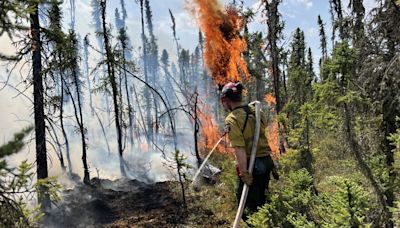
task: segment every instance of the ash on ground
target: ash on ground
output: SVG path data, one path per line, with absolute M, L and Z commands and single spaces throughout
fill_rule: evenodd
M 171 181 L 152 183 L 146 183 L 135 180 L 122 179 L 112 180 L 94 178 L 91 180 L 92 186 L 88 186 L 80 183 L 62 193 L 62 202 L 52 209 L 52 211 L 46 215 L 41 224 L 42 227 L 180 227 L 207 226 L 211 225 L 209 221 L 198 221 L 198 224 L 188 224 L 187 221 L 188 214 L 193 213 L 199 214 L 202 217 L 212 217 L 212 212 L 202 208 L 189 208 L 189 210 L 184 210 L 182 202 L 176 190 L 179 183 Z M 170 189 L 174 189 L 175 193 Z M 190 204 L 190 196 L 188 200 Z

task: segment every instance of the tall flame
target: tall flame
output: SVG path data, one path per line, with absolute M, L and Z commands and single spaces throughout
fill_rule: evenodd
M 197 7 L 190 10 L 197 16 L 201 28 L 205 36 L 205 40 L 204 61 L 213 79 L 215 84 L 224 84 L 230 81 L 243 81 L 249 78 L 249 73 L 245 61 L 241 58 L 241 54 L 247 49 L 246 41 L 240 36 L 240 32 L 243 28 L 244 24 L 244 20 L 233 6 L 229 6 L 224 9 L 219 3 L 218 0 L 194 0 Z
M 218 124 L 213 117 L 211 113 L 211 107 L 208 105 L 202 102 L 200 102 L 199 106 L 198 117 L 200 121 L 200 131 L 201 139 L 199 143 L 200 148 L 209 149 L 213 148 L 215 144 L 220 138 L 223 134 L 219 131 Z M 223 144 L 225 143 L 220 143 L 216 149 L 220 152 L 225 152 L 229 153 L 232 151 Z
M 271 149 L 273 157 L 275 158 L 279 157 L 280 152 L 279 149 L 279 127 L 277 117 L 276 115 L 273 115 L 272 119 L 269 123 L 267 128 L 267 132 L 268 136 L 267 137 L 268 143 Z M 274 113 L 275 112 L 274 108 L 276 104 L 276 100 L 274 96 L 273 95 L 269 93 L 264 98 L 265 102 L 270 106 L 272 107 L 270 112 Z

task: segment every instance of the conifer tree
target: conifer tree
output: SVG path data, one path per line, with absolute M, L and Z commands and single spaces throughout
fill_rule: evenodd
M 108 76 L 107 80 L 111 88 L 113 100 L 114 114 L 116 130 L 117 132 L 118 150 L 120 161 L 120 167 L 121 175 L 125 177 L 126 176 L 125 165 L 123 158 L 122 132 L 122 128 L 121 124 L 120 113 L 119 94 L 117 80 L 115 72 L 115 56 L 111 47 L 110 34 L 109 30 L 106 23 L 106 0 L 101 0 L 100 3 L 101 14 L 102 24 L 102 33 L 104 41 L 104 48 L 106 52 L 106 61 Z
M 319 14 L 318 16 L 319 33 L 320 39 L 320 45 L 322 53 L 322 56 L 320 62 L 320 66 L 327 58 L 327 42 L 325 30 L 324 24 Z
M 365 13 L 365 9 L 363 4 L 363 0 L 351 0 L 349 3 L 349 8 L 351 9 L 354 20 L 351 21 L 354 21 L 351 27 L 352 27 L 352 38 L 356 47 L 360 47 L 362 44 L 365 38 L 364 29 L 364 22 L 363 24 Z
M 370 54 L 364 60 L 360 69 L 360 77 L 358 82 L 362 84 L 369 97 L 377 104 L 374 108 L 375 115 L 382 117 L 382 121 L 379 131 L 382 135 L 381 142 L 381 148 L 384 155 L 384 169 L 387 171 L 385 187 L 388 189 L 384 192 L 387 206 L 392 207 L 395 205 L 397 188 L 395 183 L 398 181 L 399 175 L 395 168 L 395 158 L 394 151 L 395 147 L 389 142 L 390 135 L 396 133 L 396 116 L 400 116 L 400 108 L 399 99 L 400 95 L 399 88 L 399 78 L 397 72 L 399 71 L 400 31 L 397 25 L 400 19 L 399 8 L 394 1 L 386 0 L 381 0 L 379 6 L 372 10 L 372 19 L 369 25 L 369 37 L 368 41 Z M 388 212 L 387 223 L 386 227 L 394 227 L 394 222 L 389 218 L 393 218 L 392 212 Z
M 311 50 L 308 50 L 308 56 L 306 61 L 306 52 L 304 34 L 298 27 L 294 34 L 292 43 L 291 44 L 291 50 L 288 71 L 288 83 L 289 87 L 288 92 L 289 97 L 285 109 L 288 115 L 291 130 L 293 130 L 292 135 L 298 135 L 295 137 L 297 142 L 295 146 L 300 151 L 302 167 L 306 168 L 311 175 L 313 174 L 312 165 L 312 157 L 310 145 L 310 126 L 311 124 L 309 116 L 310 108 L 305 104 L 310 101 L 312 97 L 312 83 L 314 79 L 313 65 Z
M 176 103 L 175 90 L 174 92 L 173 84 L 171 80 L 173 80 L 172 77 L 171 73 L 169 71 L 170 64 L 169 59 L 169 55 L 167 51 L 167 50 L 164 49 L 162 52 L 161 59 L 160 57 L 161 65 L 162 70 L 163 68 L 164 74 L 164 78 L 163 83 L 166 96 L 167 99 L 169 104 L 171 107 L 175 107 Z
M 82 150 L 82 159 L 84 170 L 84 176 L 83 180 L 85 184 L 90 184 L 90 177 L 89 170 L 87 162 L 87 143 L 86 134 L 87 130 L 84 125 L 83 114 L 83 110 L 81 84 L 79 67 L 78 58 L 78 41 L 75 32 L 71 29 L 67 38 L 68 46 L 67 55 L 66 57 L 68 62 L 67 64 L 72 76 L 71 81 L 71 87 L 75 89 L 75 94 L 73 94 L 70 88 L 70 84 L 67 84 L 67 91 L 71 98 L 74 111 L 75 118 L 78 125 L 79 130 L 81 138 Z M 65 80 L 64 83 L 68 83 Z
M 32 10 L 30 12 L 31 45 L 32 47 L 32 71 L 33 85 L 34 107 L 35 131 L 36 153 L 37 179 L 40 180 L 48 177 L 47 156 L 46 142 L 45 125 L 44 100 L 43 73 L 42 75 L 42 62 L 41 51 L 42 47 L 41 38 L 39 16 L 39 2 L 29 2 L 29 6 Z M 42 187 L 38 193 L 38 200 L 43 210 L 47 210 L 51 208 L 50 201 L 50 197 L 46 192 L 46 188 Z
M 149 54 L 148 52 L 149 48 L 148 40 L 145 33 L 144 14 L 144 0 L 140 0 L 141 14 L 141 28 L 142 34 L 141 32 L 143 56 L 142 54 L 143 62 L 143 70 L 145 78 L 145 82 L 149 84 L 149 72 L 148 68 Z M 144 89 L 145 104 L 146 110 L 146 128 L 145 132 L 147 132 L 146 137 L 148 144 L 153 140 L 153 129 L 152 125 L 151 108 L 150 94 L 149 90 L 146 86 Z
M 55 88 L 60 88 L 56 96 L 59 96 L 58 103 L 55 107 L 59 107 L 59 118 L 61 130 L 64 139 L 65 145 L 65 149 L 67 160 L 69 173 L 72 173 L 72 167 L 70 155 L 70 150 L 69 141 L 64 124 L 64 112 L 65 104 L 67 100 L 65 97 L 66 91 L 65 87 L 66 75 L 67 74 L 65 64 L 62 62 L 65 61 L 66 54 L 65 50 L 66 36 L 62 30 L 61 22 L 61 9 L 60 7 L 61 3 L 54 0 L 51 4 L 49 11 L 49 27 L 46 35 L 53 45 L 53 49 L 51 54 L 53 57 L 50 61 L 48 68 L 49 73 L 53 75 L 53 79 L 55 82 Z M 51 121 L 49 117 L 47 121 Z M 60 151 L 60 155 L 62 155 L 62 151 Z
M 263 1 L 264 5 L 264 11 L 268 26 L 268 33 L 267 37 L 268 43 L 267 42 L 269 52 L 271 56 L 271 60 L 270 73 L 273 78 L 273 83 L 274 93 L 276 101 L 276 110 L 278 114 L 282 108 L 280 90 L 281 85 L 280 78 L 280 73 L 278 65 L 279 65 L 279 52 L 278 43 L 282 36 L 283 24 L 280 18 L 280 14 L 278 10 L 278 7 L 281 2 L 280 0 L 274 0 L 270 2 L 268 1 Z
M 149 37 L 148 46 L 149 52 L 147 64 L 148 64 L 147 69 L 148 69 L 150 85 L 157 89 L 156 82 L 159 78 L 159 74 L 158 51 L 158 47 L 156 38 L 154 34 L 153 19 L 152 11 L 150 4 L 150 0 L 144 0 L 145 11 L 146 15 L 146 22 L 148 30 Z M 159 122 L 158 118 L 159 98 L 152 93 L 151 93 L 154 103 L 154 119 L 155 123 L 153 123 L 154 127 L 151 128 L 155 133 L 156 137 L 158 136 Z

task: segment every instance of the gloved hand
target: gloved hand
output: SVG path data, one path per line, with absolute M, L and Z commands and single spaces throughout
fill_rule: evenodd
M 240 178 L 245 184 L 249 186 L 251 185 L 253 181 L 253 177 L 252 176 L 248 171 L 243 171 L 245 172 L 241 172 L 240 177 Z
M 278 170 L 274 167 L 272 170 L 272 175 L 275 180 L 279 180 L 279 175 Z
M 279 180 L 279 176 L 277 164 L 274 160 L 273 162 L 272 175 L 275 180 Z

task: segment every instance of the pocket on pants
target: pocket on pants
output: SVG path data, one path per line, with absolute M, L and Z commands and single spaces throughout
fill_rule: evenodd
M 253 174 L 265 174 L 267 171 L 268 170 L 267 157 L 257 157 L 255 160 L 254 168 L 253 170 Z

